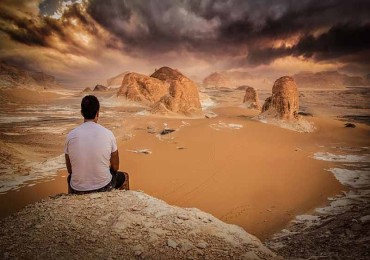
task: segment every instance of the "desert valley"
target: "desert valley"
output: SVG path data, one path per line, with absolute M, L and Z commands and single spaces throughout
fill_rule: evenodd
M 37 82 L 31 73 L 2 63 L 1 78 L 2 88 L 1 143 L 1 217 L 10 220 L 7 216 L 32 203 L 67 191 L 63 150 L 66 134 L 82 122 L 79 109 L 80 98 L 89 94 L 97 95 L 101 102 L 100 123 L 114 132 L 118 143 L 122 170 L 129 172 L 131 189 L 145 193 L 173 205 L 186 208 L 196 208 L 209 213 L 227 223 L 236 224 L 263 241 L 277 254 L 308 257 L 318 250 L 316 239 L 334 239 L 337 249 L 329 254 L 339 254 L 343 244 L 356 238 L 359 255 L 366 254 L 366 242 L 369 208 L 369 134 L 368 113 L 369 87 L 345 86 L 346 80 L 325 90 L 314 85 L 300 88 L 299 77 L 283 77 L 260 88 L 250 87 L 250 76 L 233 81 L 231 77 L 209 75 L 203 82 L 196 83 L 177 70 L 166 67 L 159 68 L 150 76 L 128 72 L 107 80 L 107 84 L 74 91 L 63 88 L 54 82 L 52 76 L 45 75 Z M 331 233 L 330 228 L 334 222 L 341 227 Z M 345 236 L 339 240 L 336 232 L 342 232 Z M 311 75 L 314 79 L 323 76 Z M 4 245 L 10 240 L 2 240 Z M 322 229 L 326 230 L 324 238 Z
M 1 0 L 0 5 L 0 259 L 316 259 L 370 259 L 370 4 L 368 0 L 345 1 L 295 0 L 104 0 Z

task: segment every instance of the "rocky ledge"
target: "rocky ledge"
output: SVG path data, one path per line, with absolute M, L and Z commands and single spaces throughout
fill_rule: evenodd
M 190 209 L 171 206 L 162 201 L 140 192 L 132 191 L 115 191 L 106 193 L 96 193 L 84 195 L 60 195 L 28 206 L 21 211 L 0 221 L 0 259 L 7 259 L 143 259 L 271 259 L 277 256 L 267 248 L 256 238 L 237 226 L 224 223 L 211 215 L 196 209 Z

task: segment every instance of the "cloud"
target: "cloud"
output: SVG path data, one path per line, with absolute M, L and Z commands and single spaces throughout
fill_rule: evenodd
M 0 4 L 0 37 L 4 51 L 0 55 L 0 59 L 18 60 L 29 59 L 28 51 L 34 47 L 40 57 L 34 55 L 32 61 L 25 61 L 24 64 L 37 64 L 37 68 L 46 68 L 45 61 L 53 62 L 49 55 L 63 59 L 53 61 L 65 64 L 69 68 L 76 68 L 76 74 L 83 72 L 82 64 L 88 64 L 87 72 L 94 63 L 97 71 L 101 66 L 109 66 L 109 62 L 118 66 L 114 71 L 132 70 L 126 61 L 134 61 L 135 66 L 145 71 L 158 66 L 172 64 L 180 69 L 193 73 L 194 67 L 198 64 L 204 73 L 218 69 L 249 69 L 257 67 L 265 67 L 279 60 L 291 57 L 296 60 L 334 64 L 363 71 L 369 64 L 363 57 L 369 57 L 370 14 L 370 5 L 368 0 L 345 1 L 339 0 L 249 0 L 201 0 L 107 0 L 103 1 L 93 0 L 3 0 Z M 18 52 L 10 51 L 15 45 Z M 54 66 L 62 70 L 64 67 Z M 8 53 L 14 53 L 11 58 Z

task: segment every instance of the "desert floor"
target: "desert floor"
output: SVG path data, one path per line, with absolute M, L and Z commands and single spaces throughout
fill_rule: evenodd
M 142 107 L 131 104 L 121 105 L 121 101 L 109 94 L 101 95 L 102 109 L 100 123 L 113 131 L 117 139 L 121 161 L 120 169 L 130 174 L 130 187 L 134 190 L 139 190 L 172 204 L 184 207 L 197 208 L 209 213 L 226 222 L 236 224 L 263 240 L 286 227 L 297 215 L 311 213 L 314 209 L 328 204 L 328 197 L 336 196 L 349 189 L 341 184 L 329 169 L 336 167 L 337 162 L 314 159 L 317 153 L 361 156 L 369 154 L 370 138 L 369 140 L 370 126 L 356 122 L 357 128 L 345 128 L 343 121 L 324 113 L 304 118 L 314 124 L 317 129 L 312 133 L 300 133 L 260 122 L 254 119 L 258 112 L 244 108 L 239 104 L 243 97 L 243 91 L 225 91 L 209 90 L 208 94 L 215 103 L 208 109 L 217 114 L 215 118 L 178 118 L 149 115 Z M 21 109 L 19 105 L 7 106 L 3 105 L 2 109 L 7 112 L 3 118 L 13 113 L 15 117 L 26 117 L 32 114 L 36 119 L 32 121 L 3 121 L 1 127 L 1 137 L 2 171 L 0 175 L 0 186 L 3 190 L 0 196 L 1 217 L 5 217 L 28 204 L 54 194 L 67 192 L 66 179 L 66 171 L 63 167 L 62 155 L 65 137 L 68 132 L 82 122 L 78 109 L 81 95 L 75 94 L 56 97 L 42 110 L 44 106 L 41 99 L 35 104 L 29 104 L 28 109 Z M 311 106 L 322 95 L 309 92 L 305 97 L 312 98 L 312 102 L 303 102 L 306 112 L 318 111 L 319 106 Z M 36 177 L 45 166 L 53 174 Z M 172 133 L 164 135 L 159 134 L 165 128 L 174 129 Z M 57 110 L 49 110 L 50 106 L 57 107 Z M 49 158 L 58 158 L 51 163 Z M 20 178 L 25 180 L 17 182 Z

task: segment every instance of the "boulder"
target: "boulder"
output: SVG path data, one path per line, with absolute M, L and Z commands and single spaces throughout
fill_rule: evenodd
M 206 77 L 203 81 L 203 85 L 207 86 L 216 87 L 230 87 L 232 84 L 231 79 L 228 77 L 220 73 L 216 72 L 215 72 Z
M 99 84 L 95 86 L 93 91 L 105 91 L 109 89 L 105 86 Z
M 252 87 L 247 87 L 245 91 L 245 93 L 244 97 L 243 102 L 247 107 L 247 108 L 256 109 L 260 110 L 261 108 L 259 101 L 258 94 L 256 90 Z
M 264 104 L 262 108 L 262 114 L 266 115 L 267 117 L 271 117 L 279 119 L 290 120 L 294 120 L 298 119 L 299 101 L 299 95 L 298 91 L 297 86 L 293 78 L 288 76 L 284 76 L 276 80 L 272 89 L 272 96 L 266 99 Z
M 150 77 L 135 73 L 128 73 L 123 80 L 122 85 L 117 94 L 118 96 L 122 95 L 131 100 L 141 102 L 150 106 L 153 113 L 162 113 L 171 112 L 189 115 L 201 114 L 201 107 L 197 85 L 192 81 L 176 70 L 166 67 L 162 67 L 154 72 Z
M 202 110 L 200 101 L 199 96 L 198 88 L 196 84 L 188 78 L 183 75 L 177 71 L 171 69 L 167 67 L 163 67 L 151 75 L 151 77 L 157 78 L 169 84 L 168 93 L 161 98 L 153 107 L 153 112 L 165 112 L 168 110 L 176 113 L 189 114 L 187 115 L 196 114 L 200 114 Z
M 157 102 L 165 95 L 168 93 L 168 88 L 169 88 L 168 84 L 158 79 L 144 75 L 136 73 L 128 73 L 123 79 L 121 87 L 116 94 L 119 96 L 123 96 L 130 100 L 143 103 L 147 105 L 152 105 Z

